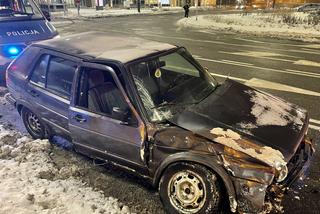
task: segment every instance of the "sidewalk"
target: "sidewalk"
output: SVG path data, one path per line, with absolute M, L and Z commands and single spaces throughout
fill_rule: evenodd
M 51 15 L 53 19 L 53 20 L 61 18 L 78 19 L 98 18 L 109 17 L 125 16 L 134 15 L 148 14 L 151 15 L 168 14 L 177 13 L 183 13 L 183 8 L 181 7 L 164 7 L 160 8 L 157 7 L 153 8 L 141 8 L 141 12 L 139 14 L 137 8 L 125 9 L 105 8 L 107 9 L 97 11 L 96 9 L 92 8 L 81 8 L 80 11 L 80 16 L 78 16 L 76 8 L 68 8 L 68 10 L 65 14 L 62 10 L 62 12 L 52 12 Z M 198 7 L 198 10 L 208 10 L 213 9 L 213 7 Z M 196 8 L 191 6 L 190 10 L 196 10 Z

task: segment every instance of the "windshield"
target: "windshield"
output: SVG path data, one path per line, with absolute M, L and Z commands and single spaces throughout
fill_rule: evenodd
M 186 107 L 186 106 L 198 103 L 211 94 L 218 84 L 215 79 L 199 65 L 185 49 L 181 48 L 175 52 L 154 58 L 149 61 L 144 61 L 130 66 L 130 70 L 133 76 L 134 81 L 144 106 L 151 121 L 156 122 L 161 122 L 168 119 Z
M 20 17 L 31 17 L 33 16 L 42 17 L 42 15 L 39 9 L 35 4 L 33 0 L 0 0 L 0 19 L 6 17 L 4 18 L 13 17 L 11 18 Z

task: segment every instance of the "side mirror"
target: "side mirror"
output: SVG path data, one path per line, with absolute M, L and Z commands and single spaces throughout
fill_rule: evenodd
M 124 123 L 128 123 L 129 125 L 129 122 L 128 122 L 130 119 L 130 111 L 128 109 L 124 110 L 118 107 L 113 107 L 112 111 L 112 115 L 116 118 L 123 122 Z
M 51 17 L 50 12 L 46 9 L 41 8 L 41 10 L 45 17 L 48 21 L 51 21 Z
M 207 72 L 209 72 L 209 68 L 208 67 L 204 67 L 204 70 Z

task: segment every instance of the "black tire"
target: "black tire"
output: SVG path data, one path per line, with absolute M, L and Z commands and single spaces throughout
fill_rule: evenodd
M 159 184 L 159 191 L 162 203 L 166 212 L 170 214 L 185 213 L 191 213 L 204 214 L 217 212 L 221 210 L 221 204 L 222 198 L 221 187 L 217 175 L 203 166 L 197 164 L 185 163 L 177 163 L 169 166 L 164 172 Z
M 21 111 L 21 116 L 24 124 L 28 132 L 32 137 L 34 139 L 44 139 L 49 135 L 47 134 L 46 133 L 46 129 L 43 123 L 39 118 L 38 116 L 28 109 L 24 107 L 23 107 Z

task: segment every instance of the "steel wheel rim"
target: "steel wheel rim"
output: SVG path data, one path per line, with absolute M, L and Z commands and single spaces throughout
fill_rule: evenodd
M 27 115 L 27 120 L 28 126 L 32 132 L 33 132 L 38 135 L 39 134 L 41 133 L 42 129 L 42 127 L 40 121 L 36 115 L 30 112 Z
M 194 172 L 188 170 L 184 171 L 178 172 L 172 176 L 169 182 L 168 187 L 168 193 L 171 203 L 174 207 L 176 209 L 183 213 L 196 213 L 200 211 L 203 207 L 205 203 L 206 193 L 205 189 L 205 185 L 201 176 Z

